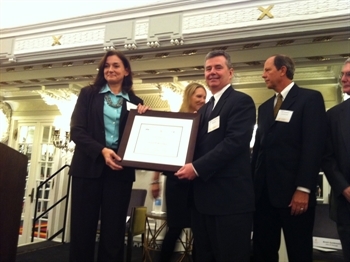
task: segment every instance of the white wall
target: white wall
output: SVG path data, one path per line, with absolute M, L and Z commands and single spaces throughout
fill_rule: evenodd
M 151 212 L 153 209 L 153 204 L 154 200 L 151 193 L 150 188 L 150 184 L 153 180 L 153 175 L 154 171 L 136 170 L 136 180 L 133 185 L 133 188 L 140 189 L 145 189 L 147 190 L 147 194 L 146 198 L 145 205 L 147 208 L 147 212 Z M 160 177 L 161 183 L 160 182 L 161 192 L 162 206 L 161 211 L 166 211 L 165 201 L 164 190 L 164 185 L 165 177 L 161 175 Z

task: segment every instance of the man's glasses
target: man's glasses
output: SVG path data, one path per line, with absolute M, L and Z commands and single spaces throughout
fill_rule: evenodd
M 342 72 L 340 73 L 340 77 L 341 79 L 344 75 L 346 78 L 350 78 L 350 71 L 346 72 Z

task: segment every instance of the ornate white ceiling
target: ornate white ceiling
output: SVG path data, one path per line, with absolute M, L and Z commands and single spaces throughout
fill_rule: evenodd
M 41 97 L 32 90 L 68 88 L 80 88 L 92 81 L 96 73 L 96 67 L 106 48 L 112 46 L 124 52 L 131 61 L 134 77 L 134 90 L 154 108 L 165 109 L 166 103 L 159 99 L 159 90 L 156 84 L 179 82 L 183 85 L 188 81 L 203 81 L 203 67 L 205 54 L 213 49 L 225 49 L 231 56 L 235 71 L 234 86 L 251 95 L 255 101 L 257 106 L 273 94 L 267 90 L 261 77 L 264 62 L 269 56 L 279 53 L 290 55 L 294 59 L 297 68 L 295 80 L 299 85 L 322 91 L 328 108 L 339 102 L 338 78 L 341 65 L 350 54 L 350 29 L 349 1 L 320 1 L 276 1 L 272 2 L 263 1 L 223 1 L 206 1 L 184 0 L 166 4 L 153 5 L 136 10 L 133 9 L 62 21 L 2 31 L 0 37 L 0 99 L 18 106 L 35 102 Z M 127 50 L 123 45 L 136 43 L 137 49 Z M 171 39 L 183 40 L 183 45 L 172 45 Z M 151 41 L 158 41 L 161 47 L 149 48 Z

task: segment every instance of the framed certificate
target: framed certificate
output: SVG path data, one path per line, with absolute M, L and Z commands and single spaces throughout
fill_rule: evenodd
M 181 167 L 187 163 L 192 162 L 199 123 L 200 115 L 195 113 L 180 113 L 157 111 L 150 110 L 143 114 L 138 114 L 136 110 L 130 110 L 126 125 L 120 144 L 118 151 L 118 155 L 122 158 L 121 165 L 139 169 L 161 171 L 170 171 L 175 172 Z

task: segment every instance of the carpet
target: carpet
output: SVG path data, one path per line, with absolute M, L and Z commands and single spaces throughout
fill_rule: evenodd
M 69 261 L 69 243 L 64 243 L 64 244 L 56 242 L 50 241 L 46 241 L 44 242 L 31 244 L 19 247 L 18 247 L 17 251 L 16 262 L 65 262 Z M 132 252 L 132 262 L 141 262 L 143 257 L 142 248 L 135 246 Z M 153 261 L 157 261 L 158 252 L 152 252 L 151 254 Z M 173 259 L 174 262 L 175 262 L 180 255 L 179 253 L 175 253 Z M 188 261 L 188 259 L 183 259 L 184 262 Z
M 62 244 L 62 243 L 50 241 L 46 241 L 44 242 L 31 244 L 19 247 L 18 246 L 17 253 L 16 262 L 67 262 L 69 257 L 69 243 Z M 333 252 L 331 253 L 314 250 L 314 258 L 313 262 L 345 262 L 342 257 L 341 251 Z M 134 246 L 132 253 L 132 262 L 142 262 L 142 248 Z M 152 252 L 152 257 L 153 261 L 157 261 L 158 252 Z M 176 253 L 173 258 L 173 261 L 175 262 L 180 255 Z M 185 262 L 190 260 L 186 258 L 184 261 Z

